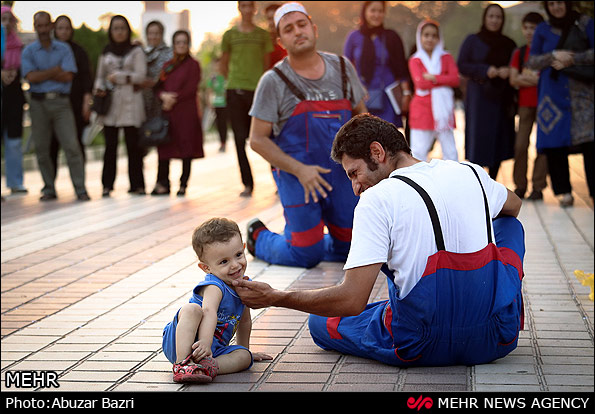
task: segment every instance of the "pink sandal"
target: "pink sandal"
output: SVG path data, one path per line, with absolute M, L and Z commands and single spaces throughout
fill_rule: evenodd
M 213 378 L 217 375 L 218 369 L 218 365 L 215 359 L 208 357 L 204 358 L 196 364 L 189 364 L 192 358 L 192 355 L 189 356 L 181 362 L 173 365 L 173 381 L 177 383 L 207 383 L 212 382 Z

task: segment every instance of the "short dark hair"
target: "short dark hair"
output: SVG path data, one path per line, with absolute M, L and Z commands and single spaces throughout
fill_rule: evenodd
M 268 5 L 265 9 L 265 13 L 268 13 L 270 11 L 275 11 L 282 6 L 281 5 L 281 4 L 276 3 Z
M 544 20 L 543 16 L 539 13 L 535 12 L 529 12 L 523 17 L 522 22 L 523 23 L 532 23 L 536 25 L 537 25 L 544 21 Z
M 371 155 L 370 144 L 375 141 L 381 144 L 384 149 L 390 157 L 394 157 L 401 151 L 411 155 L 411 151 L 409 146 L 402 133 L 397 129 L 395 125 L 369 113 L 361 114 L 355 116 L 340 128 L 335 137 L 332 148 L 331 157 L 336 162 L 341 163 L 343 155 L 347 155 L 354 159 L 363 159 L 372 170 L 376 170 L 376 165 L 372 160 Z
M 44 16 L 48 18 L 50 21 L 51 24 L 52 22 L 51 15 L 46 11 L 39 11 L 35 13 L 33 18 L 34 22 L 40 17 Z
M 203 223 L 194 230 L 192 237 L 192 246 L 199 259 L 203 256 L 205 247 L 213 243 L 223 243 L 227 242 L 237 235 L 241 237 L 241 233 L 237 223 L 229 219 L 216 217 L 217 218 L 212 218 Z

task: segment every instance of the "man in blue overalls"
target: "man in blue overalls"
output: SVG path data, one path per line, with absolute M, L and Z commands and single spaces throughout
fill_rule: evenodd
M 250 146 L 274 166 L 274 174 L 286 222 L 284 234 L 270 232 L 258 218 L 249 223 L 247 241 L 249 253 L 269 263 L 291 266 L 312 267 L 323 261 L 345 261 L 349 250 L 354 210 L 357 202 L 345 173 L 329 156 L 336 131 L 355 114 L 366 111 L 363 99 L 365 92 L 353 67 L 348 60 L 333 54 L 316 51 L 317 28 L 300 3 L 287 3 L 278 9 L 274 17 L 281 45 L 287 50 L 289 56 L 263 75 L 256 90 L 253 105 L 250 111 L 251 119 Z
M 391 124 L 368 113 L 352 117 L 337 133 L 331 154 L 342 166 L 351 180 L 354 192 L 360 199 L 354 213 L 353 237 L 342 284 L 315 290 L 279 291 L 264 283 L 244 280 L 233 282 L 243 303 L 252 308 L 271 306 L 292 308 L 310 313 L 309 328 L 313 341 L 321 347 L 398 366 L 472 365 L 491 362 L 508 354 L 517 347 L 519 330 L 523 329 L 522 277 L 525 248 L 523 227 L 517 218 L 522 201 L 511 191 L 491 178 L 479 165 L 434 159 L 430 162 L 422 162 L 412 157 L 410 149 L 402 134 Z M 388 277 L 388 300 L 367 304 L 380 271 Z

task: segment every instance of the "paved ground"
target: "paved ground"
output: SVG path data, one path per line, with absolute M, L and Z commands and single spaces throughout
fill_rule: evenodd
M 250 371 L 220 376 L 210 385 L 183 386 L 172 382 L 171 366 L 161 351 L 161 331 L 181 304 L 185 303 L 193 286 L 202 276 L 189 243 L 193 228 L 211 216 L 226 216 L 239 222 L 241 228 L 256 215 L 279 232 L 284 224 L 268 163 L 250 152 L 257 187 L 251 200 L 238 197 L 241 187 L 234 150 L 220 155 L 214 142 L 206 145 L 206 159 L 194 161 L 187 197 L 130 196 L 127 192 L 126 160 L 121 160 L 113 198 L 101 199 L 101 161 L 88 162 L 87 181 L 92 202 L 76 202 L 66 167 L 59 169 L 58 201 L 41 203 L 37 200 L 42 186 L 38 171 L 27 172 L 25 182 L 30 191 L 26 196 L 10 196 L 3 183 L 2 192 L 7 201 L 2 202 L 1 333 L 2 390 L 6 390 L 4 372 L 18 370 L 55 370 L 59 375 L 60 391 L 466 391 L 594 391 L 593 302 L 588 299 L 589 288 L 579 284 L 572 272 L 576 269 L 593 272 L 593 206 L 587 194 L 581 156 L 571 156 L 572 178 L 577 200 L 573 208 L 561 209 L 548 188 L 543 202 L 525 202 L 520 217 L 526 229 L 525 292 L 526 330 L 522 332 L 518 348 L 505 358 L 487 365 L 401 369 L 362 359 L 321 350 L 311 341 L 305 313 L 275 307 L 253 313 L 252 349 L 272 354 L 274 361 L 256 363 Z M 323 263 L 312 270 L 274 266 L 249 258 L 248 275 L 282 289 L 314 288 L 336 284 L 343 276 L 340 263 Z M 145 160 L 147 190 L 151 190 L 156 174 L 156 155 L 153 151 Z M 386 281 L 380 276 L 370 300 L 386 298 Z M 505 162 L 499 180 L 511 188 L 511 162 Z M 172 177 L 177 177 L 182 167 L 176 161 L 172 165 Z

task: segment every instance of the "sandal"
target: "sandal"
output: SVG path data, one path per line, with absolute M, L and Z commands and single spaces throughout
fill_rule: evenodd
M 173 365 L 173 381 L 177 383 L 207 383 L 212 382 L 213 378 L 217 375 L 218 369 L 218 363 L 212 358 L 208 357 L 203 359 L 197 364 L 189 364 L 193 355 L 190 355 L 181 362 Z
M 218 363 L 215 358 L 211 357 L 205 357 L 198 362 L 198 366 L 202 367 L 202 368 L 206 374 L 207 373 L 213 380 L 217 375 L 219 370 L 219 366 Z

